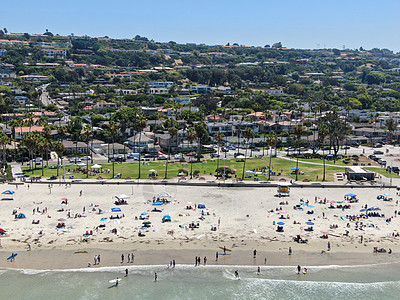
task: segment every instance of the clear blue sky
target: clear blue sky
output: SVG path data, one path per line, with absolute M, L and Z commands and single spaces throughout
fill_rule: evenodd
M 150 1 L 122 0 L 107 1 L 103 0 L 31 1 L 2 1 L 1 8 L 0 28 L 6 28 L 11 32 L 43 33 L 47 27 L 51 32 L 66 35 L 72 33 L 76 35 L 105 36 L 116 38 L 132 38 L 137 34 L 159 41 L 175 41 L 179 43 L 193 42 L 197 43 L 218 44 L 235 43 L 262 46 L 280 41 L 287 47 L 302 48 L 332 47 L 341 49 L 344 44 L 347 48 L 358 48 L 362 46 L 367 49 L 377 47 L 400 51 L 399 31 L 400 27 L 400 0 L 338 0 L 334 1 L 320 0 L 250 0 L 246 1 L 224 0 L 190 0 L 182 1 L 174 0 L 166 1 L 154 0 Z

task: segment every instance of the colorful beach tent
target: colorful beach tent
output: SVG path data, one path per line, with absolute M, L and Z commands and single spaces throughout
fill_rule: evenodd
M 347 194 L 344 196 L 349 197 L 356 197 L 356 195 L 352 193 L 348 193 L 350 194 Z
M 27 217 L 23 214 L 23 213 L 19 213 L 17 216 L 18 219 L 22 219 Z
M 170 215 L 164 215 L 163 218 L 163 220 L 169 220 L 170 222 L 171 218 Z
M 198 208 L 202 208 L 204 209 L 207 207 L 203 204 L 198 204 Z

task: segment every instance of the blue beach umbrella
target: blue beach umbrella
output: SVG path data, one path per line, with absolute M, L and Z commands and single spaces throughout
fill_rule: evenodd
M 148 215 L 148 212 L 144 212 L 140 214 L 143 215 L 141 216 Z
M 344 196 L 348 197 L 356 197 L 356 195 L 352 193 L 349 193 Z
M 283 222 L 279 222 L 276 224 L 281 225 L 285 225 L 285 223 Z
M 312 222 L 306 222 L 307 225 L 314 225 L 314 223 Z
M 121 209 L 119 208 L 112 208 L 111 211 L 114 212 L 121 212 Z
M 298 170 L 300 168 L 296 167 L 294 167 L 290 169 L 294 170 Z

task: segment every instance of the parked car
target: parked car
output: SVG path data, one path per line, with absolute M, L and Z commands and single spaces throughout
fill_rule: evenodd
M 29 158 L 27 157 L 21 157 L 17 159 L 16 158 L 16 162 L 29 162 Z
M 183 159 L 184 157 L 185 156 L 181 153 L 177 153 L 179 154 L 175 154 L 174 157 L 176 159 Z
M 91 160 L 91 157 L 89 156 L 84 156 L 80 158 L 82 159 L 80 160 Z
M 127 156 L 128 160 L 129 159 L 139 160 L 140 154 L 141 153 L 129 153 Z
M 226 149 L 231 150 L 236 150 L 236 147 L 231 145 L 230 145 L 226 147 Z
M 374 148 L 382 148 L 382 144 L 378 143 L 374 145 Z
M 204 156 L 200 154 L 196 154 L 195 156 L 194 154 L 194 158 L 197 158 L 195 159 L 200 158 L 204 158 Z
M 342 148 L 343 150 L 347 150 L 350 149 L 350 146 L 343 146 Z
M 211 158 L 216 158 L 220 157 L 220 155 L 215 153 L 211 153 L 210 157 L 211 155 Z
M 239 156 L 244 156 L 244 153 L 236 152 L 238 153 L 234 153 L 234 156 L 235 158 Z
M 166 160 L 167 158 L 167 156 L 162 155 L 158 155 L 157 160 Z
M 157 156 L 153 154 L 147 154 L 143 157 L 146 158 L 154 158 Z
M 69 159 L 69 163 L 77 163 L 81 162 L 81 159 L 77 157 L 72 157 L 70 158 Z
M 185 154 L 188 156 L 194 156 L 198 153 L 194 152 L 190 152 L 190 153 Z
M 399 167 L 395 167 L 389 166 L 385 169 L 389 172 L 393 172 L 397 174 L 399 174 L 400 170 Z
M 383 155 L 384 153 L 384 152 L 379 150 L 375 150 L 373 153 L 373 154 L 378 155 Z
M 224 152 L 229 152 L 229 149 L 223 147 L 222 149 L 221 147 L 221 151 Z

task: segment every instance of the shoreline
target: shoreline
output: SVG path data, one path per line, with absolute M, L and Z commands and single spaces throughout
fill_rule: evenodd
M 72 250 L 49 249 L 26 251 L 17 251 L 18 255 L 13 263 L 5 260 L 12 253 L 0 250 L 0 270 L 27 270 L 44 271 L 92 270 L 106 268 L 112 268 L 119 270 L 138 267 L 147 268 L 165 268 L 174 258 L 177 265 L 194 267 L 194 257 L 201 256 L 201 266 L 205 266 L 203 259 L 205 255 L 207 259 L 206 266 L 228 267 L 232 266 L 245 267 L 294 267 L 298 265 L 310 267 L 368 267 L 376 265 L 393 264 L 400 263 L 400 252 L 395 251 L 391 254 L 385 253 L 375 254 L 371 251 L 367 252 L 353 251 L 337 252 L 333 251 L 322 253 L 304 250 L 294 250 L 292 256 L 284 252 L 257 251 L 257 256 L 254 260 L 251 250 L 233 250 L 232 254 L 225 256 L 220 255 L 217 262 L 215 258 L 215 251 L 211 250 L 196 249 L 133 250 L 129 251 L 120 249 L 119 250 L 100 248 L 81 248 Z M 127 264 L 127 253 L 135 253 L 135 261 Z M 101 264 L 94 265 L 93 257 L 100 254 L 101 258 Z M 121 264 L 121 254 L 125 255 L 125 260 Z M 74 253 L 77 251 L 87 251 L 87 253 Z M 268 259 L 265 265 L 265 258 Z M 87 267 L 90 261 L 91 266 Z

